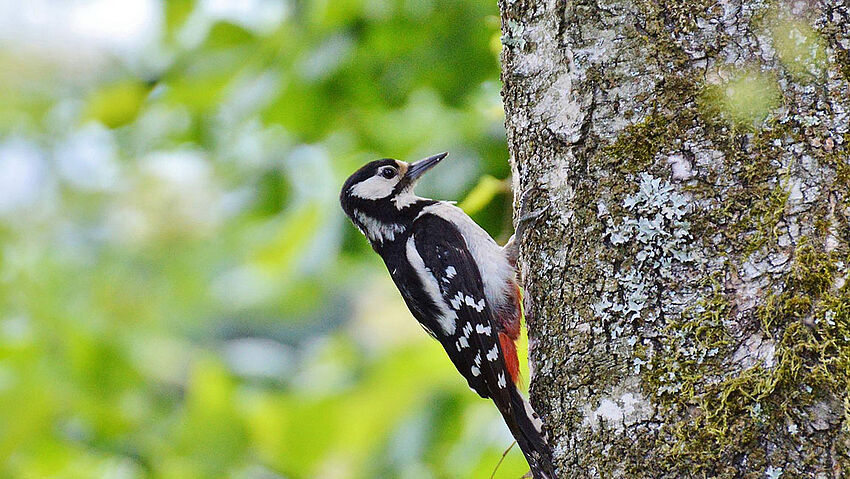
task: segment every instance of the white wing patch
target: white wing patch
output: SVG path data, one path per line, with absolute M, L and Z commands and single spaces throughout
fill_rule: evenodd
M 350 194 L 355 197 L 370 200 L 375 200 L 388 197 L 393 191 L 398 181 L 396 178 L 388 179 L 381 176 L 373 176 L 354 185 L 350 190 Z
M 475 303 L 475 299 L 467 295 L 465 299 L 466 304 L 474 309 L 479 312 L 483 311 L 484 307 L 485 307 L 485 303 L 484 298 Z
M 387 240 L 392 241 L 395 239 L 396 235 L 403 232 L 405 228 L 401 225 L 392 223 L 386 223 L 375 219 L 359 211 L 355 211 L 354 215 L 357 221 L 363 225 L 362 232 L 372 241 L 377 241 L 382 243 Z
M 477 333 L 482 334 L 489 336 L 491 335 L 491 326 L 486 326 L 486 327 L 480 324 L 479 323 L 476 327 L 476 329 Z
M 472 375 L 476 377 L 480 375 L 480 368 L 474 365 L 471 367 L 471 371 Z
M 417 273 L 422 283 L 425 292 L 429 295 L 441 314 L 436 318 L 440 325 L 446 335 L 453 335 L 456 329 L 456 320 L 458 317 L 456 312 L 449 309 L 441 295 L 438 282 L 431 272 L 426 267 L 422 258 L 418 252 L 415 245 L 415 238 L 412 234 L 406 244 L 406 252 L 409 262 Z
M 471 323 L 467 322 L 464 326 L 463 329 L 463 333 L 465 337 L 469 337 L 470 333 L 472 332 L 473 328 Z
M 463 294 L 459 291 L 454 297 L 450 299 L 450 301 L 451 305 L 454 310 L 459 310 L 461 306 L 463 303 Z
M 488 352 L 486 356 L 488 360 L 488 361 L 493 362 L 497 360 L 498 358 L 498 345 L 494 345 L 493 349 L 489 351 Z
M 448 268 L 447 266 L 445 273 L 446 273 L 446 277 L 450 279 L 454 277 L 455 276 L 457 272 L 455 268 L 453 266 L 449 266 Z
M 506 382 L 505 374 L 500 372 L 498 376 L 498 386 L 501 388 L 505 388 L 507 383 Z

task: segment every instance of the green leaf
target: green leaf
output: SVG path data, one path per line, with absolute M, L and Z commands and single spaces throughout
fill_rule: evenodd
M 218 22 L 213 25 L 208 34 L 205 44 L 206 48 L 218 49 L 236 46 L 254 41 L 255 37 L 251 32 L 240 26 L 229 22 Z
M 459 205 L 467 214 L 472 215 L 478 212 L 490 203 L 497 195 L 506 191 L 505 181 L 501 180 L 489 175 L 485 175 L 481 177 L 476 185 Z
M 134 122 L 150 90 L 149 86 L 137 80 L 127 80 L 107 86 L 96 91 L 88 98 L 87 106 L 83 115 L 85 119 L 96 120 L 110 128 L 116 128 Z
M 194 9 L 195 5 L 195 0 L 164 0 L 166 27 L 166 32 L 170 35 L 174 35 L 175 33 L 185 22 Z

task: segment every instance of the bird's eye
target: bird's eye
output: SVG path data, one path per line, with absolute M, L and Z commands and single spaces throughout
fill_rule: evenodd
M 395 168 L 391 167 L 383 167 L 379 172 L 379 174 L 385 178 L 390 179 L 396 176 L 397 172 Z

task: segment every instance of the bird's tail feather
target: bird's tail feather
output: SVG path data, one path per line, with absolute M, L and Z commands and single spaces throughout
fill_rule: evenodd
M 542 430 L 542 422 L 533 410 L 531 406 L 513 384 L 509 389 L 510 396 L 510 408 L 499 408 L 505 421 L 526 458 L 534 479 L 557 479 L 552 460 L 552 453 Z

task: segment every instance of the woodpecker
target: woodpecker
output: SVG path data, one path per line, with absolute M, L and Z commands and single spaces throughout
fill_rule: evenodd
M 499 246 L 489 234 L 453 203 L 419 197 L 413 191 L 418 179 L 449 154 L 442 153 L 411 163 L 388 158 L 370 162 L 351 175 L 344 183 L 340 196 L 342 209 L 381 257 L 410 311 L 427 333 L 440 342 L 454 365 L 474 392 L 484 398 L 492 399 L 528 461 L 534 479 L 555 479 L 551 450 L 547 443 L 540 419 L 518 389 L 519 367 L 515 342 L 520 333 L 520 294 L 515 272 L 515 244 L 512 240 L 504 247 Z

